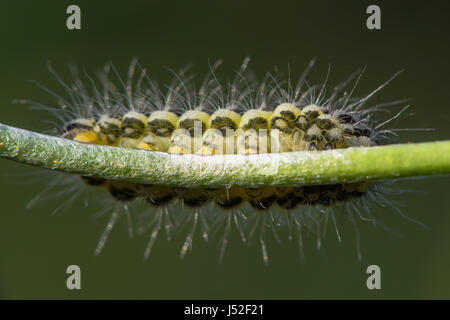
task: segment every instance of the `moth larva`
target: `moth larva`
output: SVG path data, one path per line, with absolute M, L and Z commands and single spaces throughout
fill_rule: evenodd
M 350 93 L 343 91 L 352 80 L 355 74 L 334 89 L 331 95 L 326 94 L 327 81 L 317 85 L 307 85 L 306 77 L 314 62 L 313 60 L 294 86 L 290 79 L 282 82 L 270 73 L 259 83 L 247 68 L 247 58 L 231 82 L 220 81 L 216 75 L 217 63 L 196 89 L 194 79 L 183 71 L 174 74 L 174 79 L 164 92 L 134 60 L 131 64 L 126 82 L 109 76 L 112 66 L 108 64 L 100 77 L 101 91 L 94 86 L 91 96 L 78 79 L 71 86 L 63 84 L 69 99 L 57 97 L 62 109 L 54 107 L 55 112 L 65 112 L 59 136 L 80 143 L 138 150 L 142 152 L 160 152 L 187 157 L 194 155 L 215 161 L 219 157 L 232 154 L 249 156 L 300 151 L 315 152 L 353 147 L 375 146 L 388 142 L 391 131 L 381 128 L 391 120 L 378 123 L 373 116 L 380 109 L 380 105 L 367 106 L 369 99 L 392 79 L 363 98 L 352 97 L 359 77 Z M 146 232 L 151 228 L 149 244 L 144 254 L 148 256 L 160 230 L 165 224 L 167 232 L 179 230 L 188 224 L 188 232 L 181 249 L 182 257 L 190 250 L 196 229 L 201 228 L 203 238 L 208 238 L 208 232 L 221 224 L 225 224 L 220 260 L 223 254 L 233 224 L 244 241 L 257 237 L 262 247 L 264 262 L 268 259 L 265 237 L 267 226 L 277 235 L 280 228 L 296 231 L 300 244 L 302 228 L 317 231 L 330 219 L 336 224 L 336 215 L 343 213 L 353 219 L 353 215 L 366 215 L 369 220 L 375 221 L 366 201 L 383 199 L 383 183 L 366 181 L 304 186 L 295 184 L 282 186 L 270 185 L 248 187 L 204 188 L 175 185 L 147 184 L 113 180 L 83 175 L 82 180 L 88 188 L 104 188 L 123 210 L 119 214 L 115 210 L 99 248 L 103 246 L 107 235 L 121 214 L 127 215 L 131 226 L 136 225 L 139 232 Z M 146 206 L 144 221 L 136 219 L 129 206 L 135 202 L 143 202 Z M 404 101 L 395 101 L 381 106 L 395 105 Z M 317 234 L 319 244 L 321 231 Z

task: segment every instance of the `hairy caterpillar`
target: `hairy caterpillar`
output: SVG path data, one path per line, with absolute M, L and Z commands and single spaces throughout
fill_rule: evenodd
M 59 136 L 81 143 L 181 155 L 188 157 L 194 154 L 215 160 L 222 155 L 235 154 L 247 155 L 301 151 L 315 151 L 362 146 L 373 146 L 385 143 L 392 131 L 381 128 L 403 112 L 380 124 L 371 117 L 375 112 L 404 101 L 398 101 L 367 107 L 366 102 L 390 80 L 363 98 L 354 98 L 353 94 L 362 72 L 351 75 L 347 80 L 335 87 L 329 96 L 326 92 L 328 77 L 320 85 L 308 85 L 306 77 L 314 62 L 310 63 L 294 86 L 290 80 L 283 81 L 268 73 L 262 81 L 257 81 L 247 67 L 249 60 L 245 59 L 233 80 L 227 83 L 218 80 L 216 72 L 219 62 L 211 67 L 211 71 L 197 90 L 191 77 L 183 70 L 174 74 L 174 79 L 164 92 L 141 67 L 136 75 L 137 61 L 132 61 L 125 83 L 111 64 L 107 64 L 100 78 L 100 87 L 94 82 L 90 92 L 77 76 L 73 85 L 67 85 L 51 70 L 66 90 L 68 98 L 57 96 L 60 108 L 50 108 L 62 123 Z M 302 229 L 317 231 L 318 243 L 320 247 L 320 231 L 330 218 L 336 226 L 335 214 L 341 209 L 353 220 L 355 214 L 374 222 L 375 219 L 365 203 L 369 200 L 383 201 L 383 184 L 370 182 L 342 183 L 329 185 L 240 188 L 233 187 L 212 189 L 130 183 L 82 175 L 83 184 L 108 191 L 121 210 L 115 210 L 96 251 L 100 251 L 112 226 L 122 214 L 128 215 L 131 231 L 134 215 L 128 207 L 136 201 L 144 201 L 148 207 L 142 220 L 137 223 L 138 231 L 151 230 L 150 242 L 144 254 L 148 255 L 160 231 L 165 225 L 167 234 L 188 225 L 188 233 L 181 249 L 181 258 L 190 250 L 196 229 L 201 227 L 203 238 L 207 239 L 210 231 L 223 224 L 225 228 L 221 243 L 220 259 L 226 247 L 228 234 L 234 224 L 244 241 L 258 238 L 265 262 L 268 258 L 265 239 L 268 226 L 277 238 L 280 227 L 295 230 L 300 246 Z M 351 80 L 355 83 L 350 92 L 343 92 Z M 108 77 L 112 70 L 117 76 L 116 83 Z M 173 209 L 180 204 L 184 210 Z

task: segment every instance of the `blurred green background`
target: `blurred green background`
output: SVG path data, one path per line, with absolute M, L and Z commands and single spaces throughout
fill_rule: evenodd
M 0 5 L 0 122 L 33 130 L 41 130 L 40 120 L 50 117 L 45 112 L 31 111 L 24 105 L 11 104 L 13 99 L 29 99 L 49 104 L 55 102 L 51 97 L 27 80 L 36 80 L 62 94 L 47 69 L 45 61 L 50 60 L 57 71 L 67 78 L 69 62 L 74 62 L 93 73 L 111 59 L 123 74 L 134 55 L 159 79 L 166 80 L 169 75 L 164 66 L 177 69 L 191 62 L 199 75 L 208 70 L 208 60 L 224 59 L 224 68 L 229 76 L 247 54 L 252 57 L 251 67 L 261 75 L 275 65 L 285 68 L 289 64 L 297 75 L 312 57 L 319 58 L 311 80 L 319 81 L 325 74 L 328 64 L 333 65 L 332 82 L 337 83 L 359 67 L 368 66 L 357 92 L 359 96 L 368 93 L 399 70 L 405 69 L 404 73 L 381 92 L 379 102 L 410 98 L 411 109 L 394 125 L 404 128 L 435 128 L 435 132 L 411 132 L 400 135 L 401 142 L 431 141 L 450 138 L 450 86 L 448 1 L 426 1 L 414 4 L 408 1 L 375 1 L 382 9 L 382 31 L 368 31 L 365 26 L 367 1 L 57 1 L 21 1 L 3 0 Z M 284 242 L 278 246 L 271 238 L 268 243 L 270 266 L 264 267 L 258 247 L 247 248 L 240 243 L 237 235 L 233 233 L 223 264 L 217 265 L 218 245 L 204 244 L 198 236 L 194 241 L 194 249 L 183 262 L 178 259 L 181 237 L 169 243 L 161 236 L 147 262 L 141 262 L 147 237 L 128 238 L 124 218 L 118 223 L 100 257 L 93 257 L 93 251 L 108 217 L 92 218 L 97 209 L 85 208 L 80 202 L 56 216 L 50 214 L 65 198 L 47 201 L 30 210 L 24 209 L 29 200 L 42 189 L 42 184 L 29 182 L 37 169 L 0 159 L 0 297 L 4 299 L 93 299 L 200 299 L 257 299 L 354 298 L 359 299 L 450 298 L 450 229 L 449 176 L 402 181 L 399 185 L 407 192 L 389 197 L 409 216 L 429 226 L 429 231 L 401 217 L 392 210 L 378 207 L 375 211 L 385 224 L 400 233 L 400 237 L 360 221 L 363 262 L 357 262 L 353 229 L 350 223 L 341 223 L 342 243 L 338 242 L 331 227 L 327 234 L 323 250 L 316 251 L 314 238 L 305 239 L 306 260 L 301 264 L 295 244 Z M 82 31 L 66 30 L 66 6 L 77 3 L 82 9 Z M 369 291 L 366 287 L 366 267 L 372 264 L 380 265 L 382 273 L 382 291 Z M 82 271 L 82 291 L 66 290 L 66 266 L 78 264 Z

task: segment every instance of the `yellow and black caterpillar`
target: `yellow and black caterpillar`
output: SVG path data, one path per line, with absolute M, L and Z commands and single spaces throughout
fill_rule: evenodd
M 211 158 L 234 154 L 245 156 L 302 151 L 309 152 L 354 147 L 369 147 L 389 142 L 389 135 L 394 132 L 383 128 L 392 118 L 380 123 L 373 116 L 376 112 L 404 101 L 367 106 L 368 100 L 390 80 L 363 98 L 352 97 L 362 72 L 353 74 L 342 83 L 336 86 L 330 96 L 326 94 L 327 80 L 317 85 L 309 85 L 305 78 L 314 62 L 310 63 L 295 85 L 269 73 L 260 81 L 246 68 L 250 60 L 246 59 L 230 82 L 219 81 L 216 72 L 220 62 L 210 67 L 210 72 L 196 89 L 194 78 L 184 70 L 176 73 L 164 92 L 135 61 L 131 63 L 126 81 L 117 76 L 116 83 L 110 79 L 111 70 L 119 74 L 111 64 L 107 64 L 98 85 L 94 85 L 91 92 L 76 75 L 73 85 L 66 85 L 54 71 L 50 69 L 67 92 L 67 98 L 56 96 L 59 107 L 43 107 L 51 110 L 62 123 L 58 129 L 60 137 L 82 143 L 140 150 L 144 152 L 161 152 L 188 157 L 193 154 Z M 166 230 L 183 226 L 187 220 L 193 225 L 182 247 L 182 257 L 190 248 L 194 232 L 199 222 L 205 240 L 209 231 L 221 223 L 226 225 L 222 244 L 221 257 L 231 225 L 235 225 L 243 240 L 257 233 L 263 250 L 263 258 L 267 261 L 264 231 L 268 224 L 275 229 L 285 226 L 296 230 L 300 239 L 302 226 L 317 233 L 319 243 L 322 226 L 330 216 L 337 229 L 335 215 L 341 209 L 353 220 L 354 214 L 372 221 L 376 220 L 366 203 L 367 199 L 383 203 L 383 184 L 378 182 L 341 183 L 328 185 L 275 187 L 270 185 L 256 188 L 190 188 L 167 185 L 139 184 L 87 176 L 81 176 L 83 183 L 99 190 L 105 188 L 129 218 L 128 204 L 144 199 L 148 211 L 149 221 L 147 228 L 153 228 L 146 255 L 150 252 L 162 225 L 166 223 Z M 115 208 L 111 220 L 99 245 L 100 249 L 118 215 Z M 350 92 L 342 92 L 355 77 L 354 86 Z M 183 210 L 168 210 L 178 202 L 182 204 Z M 221 209 L 207 212 L 212 205 Z M 181 217 L 183 222 L 171 222 Z M 136 70 L 140 70 L 139 76 L 135 76 Z
M 196 110 L 187 111 L 179 116 L 169 111 L 154 111 L 149 114 L 129 112 L 121 116 L 111 117 L 104 115 L 99 119 L 76 119 L 67 124 L 63 137 L 84 143 L 96 144 L 180 154 L 195 154 L 205 156 L 213 156 L 227 154 L 247 154 L 300 151 L 312 151 L 375 145 L 375 141 L 371 139 L 372 129 L 357 122 L 350 113 L 339 112 L 331 113 L 325 109 L 312 104 L 302 108 L 290 103 L 284 103 L 277 106 L 273 112 L 254 109 L 250 109 L 242 114 L 226 109 L 218 109 L 211 114 Z M 86 183 L 92 186 L 101 186 L 107 188 L 113 197 L 121 201 L 130 201 L 137 197 L 143 197 L 151 204 L 156 206 L 164 204 L 178 196 L 186 206 L 200 206 L 210 201 L 215 202 L 218 206 L 228 209 L 247 202 L 256 209 L 265 210 L 276 204 L 286 209 L 292 209 L 299 205 L 322 205 L 327 206 L 361 196 L 369 189 L 371 183 L 356 183 L 302 187 L 275 187 L 235 189 L 191 189 L 163 186 L 136 184 L 83 177 Z M 194 137 L 194 124 L 199 123 L 199 137 Z M 260 144 L 266 145 L 264 149 L 260 148 Z M 260 130 L 266 132 L 258 134 Z

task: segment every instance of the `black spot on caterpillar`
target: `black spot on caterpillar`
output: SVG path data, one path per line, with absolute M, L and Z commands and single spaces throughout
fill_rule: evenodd
M 337 86 L 331 95 L 326 94 L 327 81 L 317 85 L 307 85 L 306 76 L 312 66 L 313 60 L 294 86 L 289 79 L 285 84 L 270 73 L 261 81 L 256 81 L 247 68 L 247 58 L 231 82 L 218 81 L 215 64 L 197 89 L 192 78 L 183 71 L 176 73 L 166 92 L 162 92 L 159 87 L 134 60 L 130 66 L 126 82 L 118 78 L 119 86 L 108 76 L 111 70 L 118 74 L 111 64 L 107 64 L 99 82 L 101 90 L 94 87 L 91 95 L 78 78 L 73 85 L 62 84 L 70 98 L 57 97 L 62 108 L 53 108 L 61 123 L 59 136 L 81 143 L 141 150 L 145 152 L 162 152 L 187 156 L 194 154 L 210 158 L 231 154 L 246 155 L 300 151 L 316 151 L 364 146 L 368 147 L 388 143 L 391 131 L 383 128 L 390 120 L 378 123 L 373 116 L 379 109 L 379 105 L 367 106 L 369 99 L 392 79 L 361 99 L 352 96 L 362 73 L 356 73 Z M 300 244 L 302 228 L 317 230 L 330 218 L 335 222 L 335 213 L 342 207 L 348 216 L 361 215 L 359 208 L 366 210 L 368 200 L 383 201 L 383 183 L 365 182 L 307 186 L 293 185 L 281 187 L 270 186 L 241 188 L 203 189 L 164 185 L 139 184 L 82 176 L 87 188 L 104 188 L 122 209 L 122 213 L 114 213 L 96 252 L 100 251 L 112 226 L 123 213 L 128 217 L 130 226 L 137 225 L 138 231 L 152 230 L 146 254 L 147 257 L 163 224 L 168 233 L 187 224 L 192 225 L 181 248 L 182 258 L 190 250 L 195 231 L 199 226 L 205 239 L 213 226 L 223 223 L 225 227 L 220 258 L 222 258 L 232 223 L 244 239 L 258 237 L 262 248 L 264 261 L 268 260 L 264 229 L 269 225 L 274 231 L 286 227 L 295 230 Z M 134 223 L 129 208 L 136 201 L 143 201 L 147 206 L 145 222 Z M 355 84 L 349 93 L 342 91 L 352 80 Z M 367 209 L 365 218 L 375 222 L 375 217 Z M 383 107 L 399 104 L 402 100 L 384 104 Z M 184 210 L 169 210 L 180 204 Z M 136 68 L 140 71 L 136 79 Z

